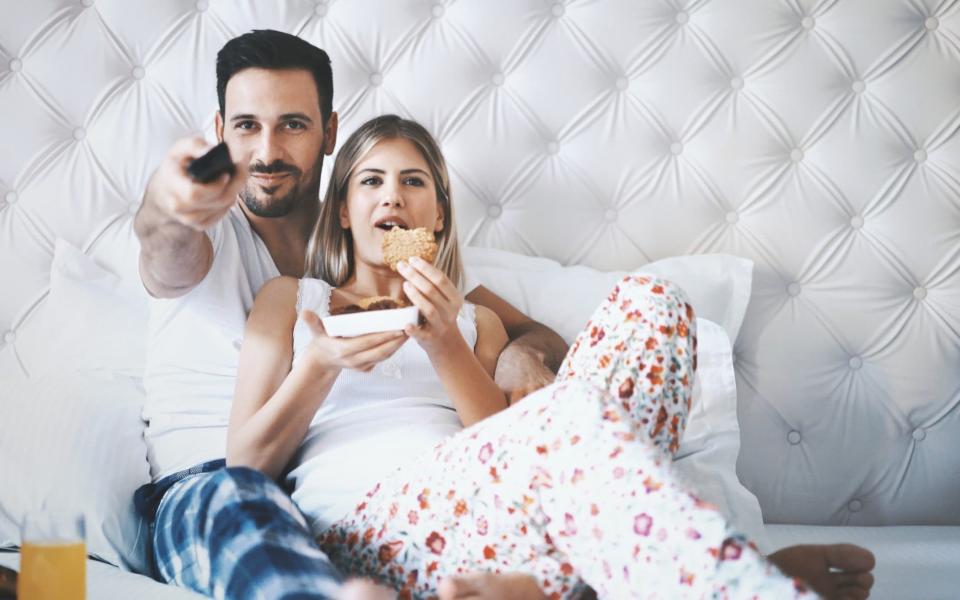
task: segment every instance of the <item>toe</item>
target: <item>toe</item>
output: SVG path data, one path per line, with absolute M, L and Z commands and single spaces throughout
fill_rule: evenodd
M 829 566 L 841 569 L 846 572 L 869 572 L 875 567 L 875 558 L 872 552 L 864 548 L 851 544 L 834 544 L 823 547 Z

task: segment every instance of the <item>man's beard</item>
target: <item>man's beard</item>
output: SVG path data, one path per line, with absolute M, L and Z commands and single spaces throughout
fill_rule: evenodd
M 250 170 L 251 174 L 258 172 L 266 173 L 289 172 L 291 177 L 295 178 L 295 182 L 289 192 L 280 198 L 273 195 L 280 186 L 273 186 L 266 188 L 262 188 L 265 198 L 259 198 L 255 189 L 255 184 L 249 183 L 241 190 L 240 197 L 250 212 L 258 217 L 271 218 L 283 217 L 291 213 L 297 206 L 304 192 L 301 185 L 303 173 L 294 166 L 276 162 L 268 166 L 261 164 L 252 166 Z M 319 180 L 320 171 L 322 167 L 322 157 L 308 173 L 307 190 L 311 189 Z

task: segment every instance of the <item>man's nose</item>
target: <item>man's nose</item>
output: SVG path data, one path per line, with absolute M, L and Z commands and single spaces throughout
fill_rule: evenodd
M 257 162 L 268 165 L 272 164 L 275 160 L 282 160 L 284 157 L 284 152 L 280 136 L 267 127 L 261 133 L 257 142 L 252 158 Z

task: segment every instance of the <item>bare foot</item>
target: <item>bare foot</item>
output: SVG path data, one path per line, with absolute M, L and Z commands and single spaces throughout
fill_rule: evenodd
M 353 579 L 346 582 L 341 589 L 337 600 L 395 600 L 397 595 L 395 591 L 389 588 L 378 585 L 368 580 Z
M 875 558 L 870 551 L 852 544 L 831 544 L 827 545 L 801 545 L 791 546 L 770 554 L 767 558 L 788 576 L 800 578 L 808 584 L 820 595 L 830 600 L 863 600 L 868 597 L 875 578 L 870 572 L 874 568 Z
M 440 600 L 478 600 L 482 599 L 499 600 L 547 600 L 547 596 L 543 594 L 533 577 L 525 574 L 515 573 L 502 574 L 486 573 L 472 573 L 464 575 L 446 578 L 439 584 L 438 591 Z

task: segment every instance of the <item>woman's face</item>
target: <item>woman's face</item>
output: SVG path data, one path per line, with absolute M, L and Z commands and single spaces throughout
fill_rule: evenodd
M 428 163 L 412 142 L 404 138 L 395 138 L 380 141 L 358 162 L 348 183 L 347 199 L 340 211 L 341 226 L 353 232 L 355 264 L 365 263 L 383 267 L 382 244 L 384 235 L 395 225 L 405 229 L 420 227 L 436 232 L 443 230 L 444 218 Z

